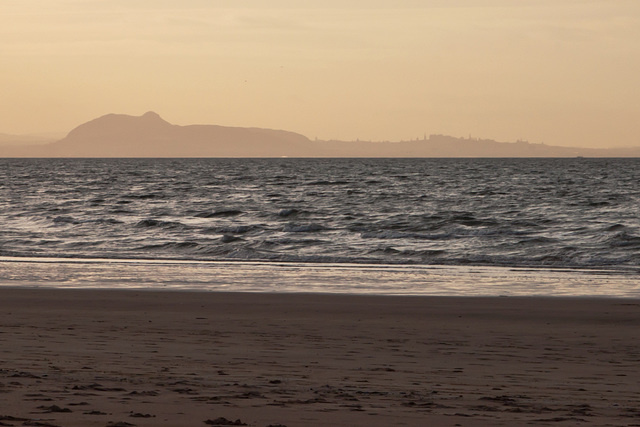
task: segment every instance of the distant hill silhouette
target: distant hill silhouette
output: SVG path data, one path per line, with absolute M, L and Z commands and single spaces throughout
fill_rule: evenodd
M 74 129 L 63 139 L 50 145 L 48 155 L 56 157 L 226 157 L 283 156 L 291 153 L 300 155 L 305 145 L 311 143 L 306 137 L 292 132 L 253 128 L 244 128 L 202 125 L 179 126 L 168 123 L 155 113 L 149 112 L 139 117 L 124 115 L 109 114 L 81 125 Z
M 322 152 L 331 157 L 349 157 L 354 153 L 368 153 L 365 157 L 485 157 L 489 158 L 530 157 L 640 157 L 640 147 L 628 148 L 596 149 L 554 146 L 523 141 L 511 142 L 499 142 L 487 139 L 467 138 L 460 138 L 443 135 L 431 135 L 427 138 L 409 141 L 393 142 L 356 142 L 326 141 L 322 142 Z
M 0 157 L 285 157 L 514 157 L 640 157 L 640 148 L 614 149 L 592 149 L 561 147 L 530 143 L 523 141 L 508 143 L 482 139 L 460 138 L 442 135 L 435 135 L 419 140 L 397 142 L 327 141 L 310 141 L 307 137 L 293 132 L 278 130 L 210 125 L 196 125 L 182 126 L 170 124 L 153 111 L 138 117 L 118 114 L 109 114 L 83 124 L 75 128 L 63 139 L 48 144 L 27 146 L 0 146 Z

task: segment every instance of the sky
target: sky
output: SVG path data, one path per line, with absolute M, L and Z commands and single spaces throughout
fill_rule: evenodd
M 640 146 L 640 0 L 324 0 L 320 3 L 301 0 L 0 0 L 0 132 L 15 134 L 66 132 L 80 124 L 108 113 L 140 115 L 151 109 L 173 124 L 211 124 L 285 129 L 320 139 L 400 141 L 436 134 L 588 147 Z

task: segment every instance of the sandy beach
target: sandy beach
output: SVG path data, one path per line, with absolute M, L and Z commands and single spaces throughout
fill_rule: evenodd
M 186 426 L 211 425 L 286 426 L 493 426 L 550 425 L 639 426 L 640 301 L 629 299 L 398 297 L 332 295 L 27 289 L 0 289 L 0 426 Z

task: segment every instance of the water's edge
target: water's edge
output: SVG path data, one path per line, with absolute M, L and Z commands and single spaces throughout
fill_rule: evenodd
M 637 273 L 620 274 L 605 270 L 518 268 L 508 267 L 446 266 L 281 263 L 266 262 L 109 259 L 26 258 L 0 257 L 0 287 L 81 289 L 170 290 L 212 292 L 318 293 L 382 295 L 465 296 L 523 296 L 640 298 L 640 283 Z

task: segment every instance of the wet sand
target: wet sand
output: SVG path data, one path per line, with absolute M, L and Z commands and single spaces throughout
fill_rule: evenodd
M 640 300 L 626 299 L 395 297 L 300 294 L 268 294 L 32 289 L 0 289 L 0 426 L 196 426 L 200 425 L 299 426 L 481 426 L 548 425 L 640 426 L 640 340 Z

